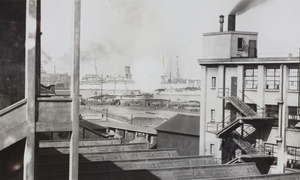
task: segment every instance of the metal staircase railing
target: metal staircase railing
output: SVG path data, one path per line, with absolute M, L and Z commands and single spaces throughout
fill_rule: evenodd
M 243 138 L 245 138 L 249 136 L 255 132 L 256 131 L 256 127 L 255 129 L 251 124 L 244 124 L 243 132 L 242 134 L 242 128 L 241 126 L 236 129 L 235 131 L 239 133 Z M 243 137 L 242 135 L 243 134 Z
M 222 122 L 207 122 L 207 130 L 206 128 L 207 132 L 209 132 L 216 133 L 222 130 L 223 128 L 222 126 L 223 124 Z M 224 128 L 228 125 L 229 123 L 230 125 L 230 119 L 229 121 L 230 116 L 231 115 L 227 116 L 224 120 L 225 121 L 224 124 L 225 125 Z
M 259 109 L 260 111 L 261 109 L 261 114 L 262 112 L 261 116 L 264 117 L 265 117 L 266 113 L 266 108 L 262 107 L 258 105 L 257 105 L 256 109 L 257 107 L 257 113 Z M 256 104 L 258 104 L 249 97 L 242 91 L 240 89 L 240 92 L 243 96 L 244 97 L 248 99 L 251 103 Z
M 235 131 L 232 133 L 236 135 L 234 139 L 233 139 L 236 144 L 247 154 L 254 154 L 258 155 L 259 154 L 261 155 L 266 154 L 264 145 L 261 145 L 257 140 L 253 140 L 254 143 L 251 143 L 249 142 L 239 135 L 239 133 Z M 257 145 L 258 145 L 258 147 L 254 147 Z
M 240 112 L 246 116 L 254 116 L 258 114 L 248 105 L 240 99 L 239 98 L 235 96 L 230 96 L 232 97 L 225 98 L 230 101 L 233 106 L 237 108 Z

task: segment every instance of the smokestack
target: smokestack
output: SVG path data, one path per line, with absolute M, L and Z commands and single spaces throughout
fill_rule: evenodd
M 131 77 L 130 66 L 125 66 L 125 75 L 127 79 L 131 79 Z
M 236 15 L 228 15 L 228 31 L 235 31 L 235 27 Z
M 223 29 L 224 17 L 225 16 L 221 15 L 219 16 L 220 28 L 220 32 L 223 32 Z

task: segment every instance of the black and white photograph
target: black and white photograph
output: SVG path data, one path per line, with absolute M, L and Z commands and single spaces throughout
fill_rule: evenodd
M 109 0 L 0 0 L 0 180 L 141 180 L 212 179 L 249 180 L 275 179 L 300 180 L 300 0 Z

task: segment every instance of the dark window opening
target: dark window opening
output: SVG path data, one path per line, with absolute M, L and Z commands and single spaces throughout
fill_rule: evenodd
M 250 58 L 257 58 L 257 51 L 256 40 L 250 40 L 249 43 L 249 49 L 248 52 L 249 50 L 248 55 Z
M 0 19 L 0 109 L 2 109 L 21 100 L 25 98 L 25 31 L 26 9 L 26 0 L 20 0 L 18 1 L 0 1 L 0 10 L 1 14 Z
M 257 104 L 248 104 L 247 102 L 247 104 L 253 111 L 257 112 Z
M 216 77 L 212 77 L 212 88 L 215 88 L 216 86 Z
M 298 107 L 294 107 L 290 106 L 288 108 L 288 128 L 295 128 L 297 126 L 300 126 L 300 109 Z M 299 125 L 298 124 L 299 122 Z
M 215 120 L 215 109 L 211 109 L 211 121 L 214 122 Z
M 244 50 L 243 45 L 243 38 L 238 38 L 238 51 L 243 51 Z
M 214 144 L 210 144 L 210 154 L 214 154 Z
M 277 105 L 266 105 L 265 111 L 266 115 L 266 117 L 273 117 L 278 118 L 279 110 L 279 106 Z

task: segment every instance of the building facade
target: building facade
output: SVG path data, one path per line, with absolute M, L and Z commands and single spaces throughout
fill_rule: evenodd
M 204 49 L 203 54 L 203 58 L 198 60 L 201 67 L 202 86 L 201 101 L 200 126 L 200 144 L 199 149 L 200 155 L 213 154 L 218 158 L 222 158 L 223 162 L 227 162 L 236 157 L 239 151 L 242 154 L 250 154 L 241 145 L 237 139 L 237 135 L 240 142 L 247 143 L 261 152 L 272 155 L 282 157 L 282 164 L 289 167 L 298 165 L 300 161 L 300 141 L 294 140 L 300 136 L 299 121 L 300 123 L 299 108 L 299 57 L 283 57 L 257 58 L 257 40 L 258 33 L 236 31 L 231 29 L 230 31 L 206 33 L 203 34 Z M 225 148 L 228 143 L 230 147 Z

